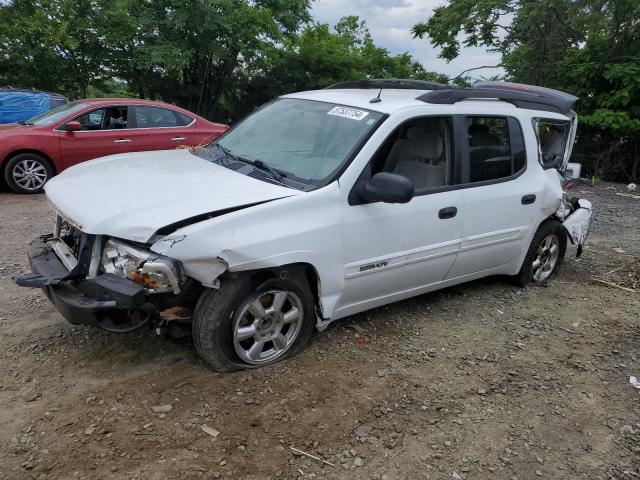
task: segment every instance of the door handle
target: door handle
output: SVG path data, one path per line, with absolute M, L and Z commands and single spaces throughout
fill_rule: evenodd
M 438 214 L 440 219 L 449 219 L 455 217 L 457 213 L 457 208 L 455 207 L 447 207 L 442 209 L 441 209 Z
M 534 194 L 530 194 L 526 195 L 521 198 L 521 203 L 524 205 L 532 204 L 534 203 L 536 199 L 536 195 Z
M 129 139 L 118 139 L 113 142 L 114 143 L 131 143 L 131 140 Z
M 186 140 L 186 137 L 175 137 L 170 139 L 172 140 L 170 141 L 182 141 Z

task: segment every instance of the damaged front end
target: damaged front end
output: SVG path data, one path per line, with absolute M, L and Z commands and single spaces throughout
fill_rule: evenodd
M 97 235 L 88 235 L 59 218 L 52 234 L 44 235 L 33 240 L 29 245 L 28 256 L 32 272 L 14 277 L 14 283 L 26 287 L 41 288 L 60 313 L 72 324 L 88 324 L 111 332 L 122 333 L 131 331 L 146 325 L 159 328 L 167 325 L 161 313 L 168 309 L 194 304 L 202 286 L 185 276 L 180 262 L 158 254 L 138 245 Z
M 556 212 L 556 217 L 561 220 L 563 225 L 567 232 L 568 236 L 572 243 L 577 246 L 576 257 L 580 257 L 590 230 L 592 215 L 592 206 L 591 202 L 585 199 L 573 198 L 569 200 L 563 197 L 560 206 Z

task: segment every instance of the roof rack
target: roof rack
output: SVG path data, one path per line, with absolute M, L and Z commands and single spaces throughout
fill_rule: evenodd
M 429 92 L 417 97 L 417 100 L 434 104 L 453 104 L 466 99 L 496 99 L 511 103 L 520 108 L 547 111 L 568 114 L 579 97 L 560 91 L 547 88 L 507 82 L 481 82 L 470 88 L 450 88 Z
M 340 82 L 325 88 L 327 89 L 401 89 L 424 90 L 442 90 L 454 88 L 452 86 L 445 84 L 434 82 L 419 80 L 391 78 L 383 78 L 381 79 L 365 79 L 354 81 Z

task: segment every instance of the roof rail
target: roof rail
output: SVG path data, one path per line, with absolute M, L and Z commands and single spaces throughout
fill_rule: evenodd
M 421 95 L 416 99 L 433 104 L 453 104 L 466 99 L 496 99 L 511 103 L 520 108 L 547 111 L 568 114 L 579 97 L 557 90 L 547 88 L 507 82 L 481 82 L 470 88 L 452 88 L 442 91 L 433 91 Z
M 453 88 L 450 85 L 434 82 L 419 80 L 391 78 L 384 78 L 380 79 L 365 79 L 354 81 L 340 82 L 325 88 L 328 89 L 402 89 L 425 90 L 441 90 Z

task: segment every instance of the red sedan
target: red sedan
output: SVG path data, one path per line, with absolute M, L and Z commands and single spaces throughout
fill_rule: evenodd
M 181 146 L 193 146 L 215 139 L 228 129 L 228 125 L 213 123 L 186 110 L 160 102 L 131 99 L 87 99 L 69 103 L 19 124 L 0 125 L 0 170 L 9 187 L 19 193 L 38 193 L 52 176 L 78 163 L 99 157 L 129 152 L 172 149 Z

